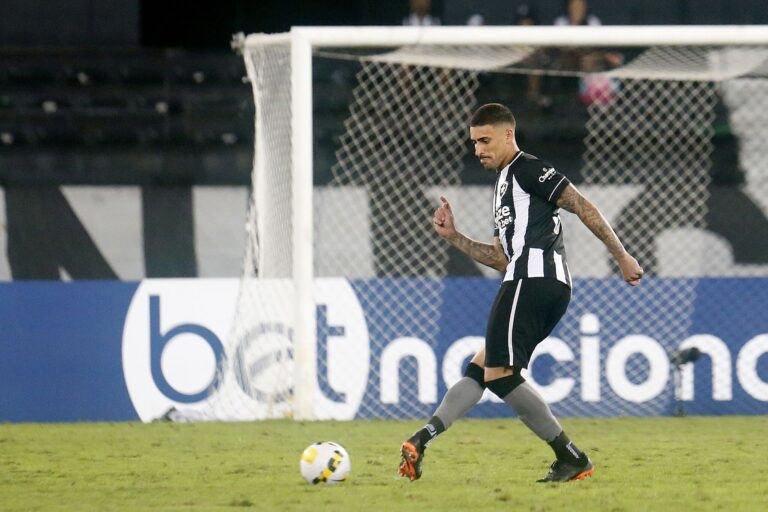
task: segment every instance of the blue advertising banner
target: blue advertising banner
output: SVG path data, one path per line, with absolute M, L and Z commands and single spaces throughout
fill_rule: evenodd
M 70 421 L 116 421 L 137 419 L 122 374 L 121 348 L 123 323 L 137 284 L 117 282 L 92 282 L 64 283 L 40 281 L 36 282 L 13 282 L 0 285 L 0 421 L 25 422 Z
M 0 285 L 0 422 L 152 420 L 171 407 L 201 411 L 211 401 L 209 418 L 217 415 L 216 397 L 227 387 L 215 370 L 225 357 L 241 363 L 233 387 L 242 386 L 241 400 L 257 402 L 264 397 L 255 384 L 265 376 L 273 380 L 263 357 L 252 364 L 244 364 L 246 349 L 257 344 L 259 335 L 290 340 L 291 330 L 275 321 L 252 330 L 256 337 L 227 345 L 238 294 L 239 280 L 169 279 L 139 282 L 13 282 Z M 656 279 L 632 290 L 618 279 L 577 279 L 569 312 L 552 334 L 538 347 L 527 376 L 560 415 L 596 416 L 676 414 L 768 414 L 768 278 Z M 467 361 L 483 344 L 486 319 L 499 282 L 476 277 L 435 280 L 421 279 L 317 280 L 317 415 L 342 419 L 373 417 L 423 418 L 431 414 L 448 387 L 461 377 Z M 469 416 L 495 417 L 512 415 L 505 405 L 487 394 Z M 696 348 L 697 361 L 677 367 L 669 358 L 677 351 Z M 686 288 L 685 308 L 662 308 L 659 304 L 676 304 L 658 299 Z M 267 417 L 261 408 L 246 406 L 250 418 Z M 668 329 L 677 317 L 680 326 Z M 418 310 L 436 313 L 413 315 Z
M 557 416 L 585 416 L 699 414 L 768 414 L 768 279 L 647 279 L 641 287 L 632 289 L 618 279 L 576 279 L 570 309 L 548 339 L 538 347 L 527 376 L 549 402 Z M 417 417 L 429 417 L 435 406 L 407 376 L 435 367 L 438 397 L 442 397 L 449 385 L 459 379 L 467 362 L 482 345 L 485 323 L 499 282 L 485 279 L 445 279 L 440 282 L 421 282 L 421 286 L 440 288 L 441 305 L 437 325 L 407 323 L 398 319 L 413 318 L 413 294 L 398 280 L 353 281 L 353 286 L 362 302 L 370 332 L 374 370 L 366 393 L 364 415 L 388 417 L 406 412 Z M 510 410 L 487 392 L 482 402 L 468 414 L 474 417 L 496 417 L 513 415 Z M 697 362 L 678 367 L 669 360 L 675 351 L 692 347 L 698 350 Z M 670 293 L 679 294 L 671 298 L 691 303 L 667 311 Z M 370 301 L 368 297 L 386 297 L 387 304 Z M 398 364 L 387 364 L 394 357 Z

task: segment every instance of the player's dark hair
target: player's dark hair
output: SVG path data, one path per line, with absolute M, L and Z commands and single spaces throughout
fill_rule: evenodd
M 504 105 L 497 103 L 489 103 L 491 104 L 486 104 L 477 109 L 472 116 L 470 122 L 470 127 L 489 125 L 495 125 L 507 123 L 512 124 L 513 130 L 516 125 L 515 117 L 512 112 Z

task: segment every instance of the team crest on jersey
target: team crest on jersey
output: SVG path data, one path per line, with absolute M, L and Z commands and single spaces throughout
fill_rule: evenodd
M 500 184 L 500 196 L 503 196 L 505 193 L 508 187 L 508 182 L 505 181 Z

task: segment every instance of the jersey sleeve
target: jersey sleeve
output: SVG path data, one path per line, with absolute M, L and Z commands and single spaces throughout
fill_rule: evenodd
M 567 186 L 570 182 L 567 177 L 559 172 L 552 166 L 546 162 L 539 161 L 528 164 L 519 171 L 520 184 L 525 191 L 546 201 L 555 204 Z

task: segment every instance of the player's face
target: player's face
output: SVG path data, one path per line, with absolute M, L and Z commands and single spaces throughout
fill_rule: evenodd
M 474 146 L 476 156 L 484 168 L 491 170 L 500 170 L 506 162 L 510 148 L 510 143 L 513 133 L 510 125 L 500 124 L 502 125 L 490 125 L 474 126 L 470 127 L 470 138 Z

